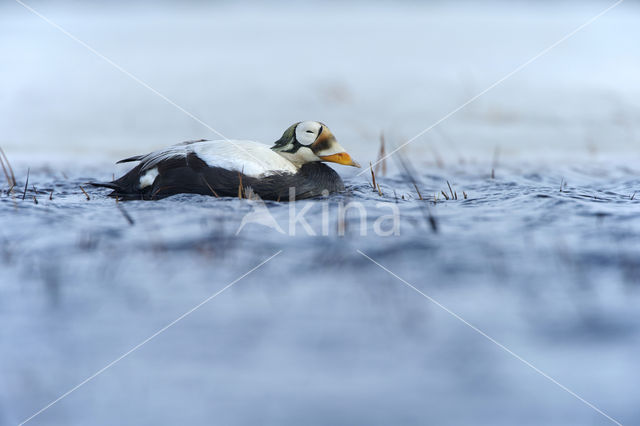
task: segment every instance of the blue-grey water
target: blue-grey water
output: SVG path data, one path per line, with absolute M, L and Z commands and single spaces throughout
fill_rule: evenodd
M 626 0 L 597 18 L 614 0 L 543 2 L 198 2 L 92 2 L 21 0 L 41 17 L 15 1 L 0 2 L 0 144 L 13 165 L 18 183 L 11 193 L 0 172 L 0 424 L 61 425 L 287 424 L 387 424 L 578 425 L 640 423 L 640 310 L 640 100 L 640 3 Z M 130 165 L 113 166 L 114 161 L 190 139 L 227 137 L 273 143 L 292 122 L 322 120 L 356 160 L 365 166 L 376 159 L 383 132 L 388 151 L 412 139 L 400 152 L 413 164 L 418 191 L 390 158 L 386 175 L 378 171 L 381 194 L 370 186 L 370 173 L 336 165 L 348 186 L 348 193 L 293 204 L 183 195 L 156 202 L 118 203 L 85 183 L 121 175 Z M 230 284 L 234 284 L 142 346 L 138 345 Z M 303 212 L 307 224 L 290 220 Z
M 155 202 L 134 201 L 116 204 L 103 190 L 91 189 L 84 182 L 107 174 L 107 170 L 31 168 L 28 191 L 22 201 L 25 169 L 16 170 L 20 183 L 12 195 L 4 185 L 0 199 L 1 230 L 0 375 L 0 422 L 15 425 L 274 254 L 283 252 L 32 420 L 32 424 L 347 424 L 606 424 L 610 421 L 363 256 L 360 251 L 620 422 L 631 425 L 640 421 L 637 355 L 640 348 L 640 197 L 640 169 L 601 163 L 559 168 L 530 165 L 498 166 L 492 179 L 489 165 L 434 166 L 416 176 L 423 201 L 403 173 L 378 178 L 383 195 L 372 189 L 367 175 L 347 178 L 348 193 L 294 204 L 269 202 L 265 207 L 285 233 L 251 222 L 237 232 L 245 215 L 255 210 L 257 201 L 184 195 Z M 374 220 L 393 211 L 399 209 L 399 235 L 381 236 L 374 233 Z M 368 213 L 363 237 L 356 209 L 349 209 L 340 235 L 339 205 L 359 201 Z M 317 236 L 298 226 L 293 237 L 288 226 L 292 207 L 298 212 L 308 206 L 305 218 Z M 441 190 L 448 192 L 448 180 L 459 200 L 432 199 Z M 427 206 L 438 228 L 436 233 L 426 218 Z M 327 235 L 323 235 L 323 207 L 328 213 Z M 78 187 L 87 189 L 89 201 Z

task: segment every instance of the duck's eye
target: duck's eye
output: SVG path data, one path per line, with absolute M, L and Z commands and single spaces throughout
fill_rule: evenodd
M 312 133 L 310 134 L 315 133 L 311 130 L 307 130 L 306 133 Z

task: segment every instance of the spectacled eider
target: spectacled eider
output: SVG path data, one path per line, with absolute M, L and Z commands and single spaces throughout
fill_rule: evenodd
M 216 196 L 237 196 L 240 188 L 249 188 L 263 199 L 280 200 L 289 200 L 290 188 L 294 188 L 295 199 L 309 198 L 321 195 L 323 191 L 336 192 L 344 190 L 344 185 L 339 175 L 321 161 L 360 167 L 337 141 L 329 129 L 322 122 L 306 121 L 291 125 L 272 147 L 254 141 L 207 140 L 188 141 L 144 155 L 123 159 L 117 163 L 139 161 L 138 165 L 119 179 L 106 183 L 91 183 L 95 186 L 113 189 L 109 196 L 126 200 L 155 200 L 182 193 L 191 193 Z

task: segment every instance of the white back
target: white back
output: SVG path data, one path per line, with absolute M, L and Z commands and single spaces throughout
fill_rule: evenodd
M 190 153 L 194 153 L 208 165 L 212 167 L 218 167 L 243 173 L 248 176 L 255 177 L 267 176 L 277 173 L 298 173 L 298 168 L 293 163 L 272 150 L 267 145 L 252 141 L 235 140 L 231 141 L 223 140 L 184 143 L 172 146 L 149 154 L 142 159 L 143 171 L 153 168 L 161 161 L 172 158 L 184 158 Z

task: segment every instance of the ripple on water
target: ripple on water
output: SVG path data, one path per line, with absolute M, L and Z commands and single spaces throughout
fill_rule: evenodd
M 90 200 L 78 188 L 99 171 L 70 171 L 68 178 L 33 168 L 30 180 L 39 192 L 0 194 L 0 321 L 6 324 L 1 341 L 0 372 L 18 390 L 25 379 L 19 371 L 32 371 L 32 391 L 15 394 L 35 407 L 53 394 L 43 378 L 51 374 L 64 383 L 76 383 L 75 370 L 53 368 L 59 358 L 96 367 L 92 351 L 70 350 L 83 341 L 112 354 L 132 345 L 278 251 L 283 252 L 192 318 L 180 325 L 180 344 L 174 344 L 177 334 L 161 342 L 163 356 L 183 357 L 186 345 L 201 356 L 189 361 L 190 368 L 215 374 L 209 380 L 226 389 L 237 385 L 237 377 L 223 372 L 239 370 L 232 362 L 241 353 L 261 369 L 252 372 L 267 382 L 278 382 L 291 366 L 278 365 L 276 360 L 315 359 L 326 377 L 345 383 L 367 381 L 389 359 L 401 359 L 409 374 L 385 378 L 392 386 L 469 400 L 481 393 L 488 399 L 519 405 L 511 384 L 523 382 L 551 407 L 559 397 L 540 379 L 523 375 L 519 365 L 506 367 L 504 358 L 460 323 L 362 255 L 366 254 L 417 288 L 529 358 L 578 378 L 606 358 L 612 373 L 591 378 L 590 389 L 604 389 L 598 400 L 632 403 L 634 392 L 614 392 L 611 376 L 618 387 L 623 375 L 635 380 L 625 354 L 637 352 L 640 273 L 640 199 L 630 196 L 640 183 L 637 177 L 621 170 L 593 175 L 585 169 L 558 172 L 497 170 L 496 179 L 470 167 L 464 170 L 439 169 L 420 178 L 421 201 L 413 185 L 401 175 L 378 177 L 382 195 L 365 180 L 347 179 L 348 193 L 290 204 L 267 201 L 266 208 L 282 231 L 251 222 L 238 232 L 244 217 L 255 210 L 255 201 L 182 195 L 155 202 L 133 201 L 116 205 L 104 189 L 88 189 Z M 395 209 L 399 212 L 399 234 L 387 237 L 375 235 L 374 222 Z M 488 389 L 470 378 L 490 371 L 501 377 L 499 387 Z M 290 236 L 290 212 L 306 209 L 305 219 L 314 236 L 299 224 Z M 341 221 L 339 206 L 358 202 L 368 214 L 362 223 L 354 207 Z M 32 369 L 42 352 L 48 375 Z M 468 370 L 460 370 L 460 357 L 467 353 L 474 359 L 463 362 Z M 442 193 L 453 191 L 459 200 L 446 200 Z M 338 373 L 340 362 L 348 366 L 350 374 Z M 437 233 L 428 222 L 429 213 L 436 219 Z M 310 388 L 315 400 L 323 393 Z M 107 388 L 100 395 L 118 395 Z

